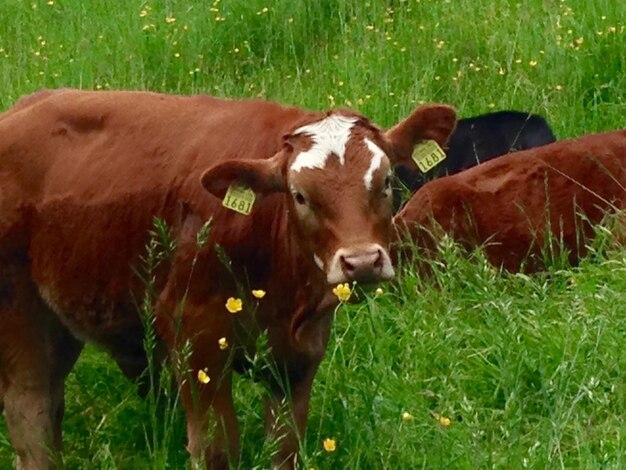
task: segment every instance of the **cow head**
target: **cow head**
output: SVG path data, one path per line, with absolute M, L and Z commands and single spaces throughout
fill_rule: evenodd
M 382 131 L 364 118 L 353 113 L 340 111 L 330 112 L 322 119 L 297 128 L 284 137 L 284 147 L 270 159 L 229 160 L 209 169 L 202 175 L 201 182 L 208 191 L 222 198 L 229 184 L 240 184 L 262 194 L 281 192 L 288 194 L 289 213 L 305 250 L 324 273 L 329 284 L 351 281 L 366 282 L 390 279 L 395 275 L 387 249 L 391 236 L 392 197 L 391 188 L 391 164 L 401 163 L 411 167 L 411 155 L 415 144 L 424 139 L 433 139 L 444 145 L 455 124 L 455 113 L 452 108 L 440 105 L 419 108 L 406 119 L 387 132 Z

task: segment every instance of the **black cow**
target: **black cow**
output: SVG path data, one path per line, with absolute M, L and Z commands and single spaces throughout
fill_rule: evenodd
M 545 119 L 538 115 L 516 111 L 499 111 L 464 119 L 460 119 L 455 130 L 449 139 L 448 146 L 445 150 L 446 158 L 436 166 L 425 173 L 412 171 L 403 166 L 396 167 L 396 174 L 401 183 L 412 193 L 429 181 L 438 177 L 456 173 L 474 166 L 480 163 L 514 151 L 523 150 L 548 144 L 557 140 Z M 394 195 L 394 203 L 396 210 L 400 207 L 402 189 L 398 188 Z

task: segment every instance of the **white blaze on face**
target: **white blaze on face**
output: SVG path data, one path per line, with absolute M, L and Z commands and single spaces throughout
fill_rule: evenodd
M 293 132 L 296 134 L 302 133 L 310 136 L 313 140 L 313 144 L 309 150 L 300 153 L 295 159 L 290 169 L 297 172 L 304 168 L 316 169 L 323 169 L 329 156 L 333 153 L 338 157 L 341 165 L 344 164 L 345 149 L 348 141 L 351 135 L 351 130 L 357 120 L 356 118 L 339 115 L 331 115 L 320 121 L 302 127 Z
M 381 166 L 383 160 L 386 156 L 382 149 L 369 139 L 365 138 L 365 143 L 372 154 L 372 159 L 370 165 L 363 178 L 366 189 L 370 191 L 372 188 L 373 173 Z

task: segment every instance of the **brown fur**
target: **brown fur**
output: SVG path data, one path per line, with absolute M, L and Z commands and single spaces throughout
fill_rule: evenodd
M 593 233 L 592 226 L 600 222 L 606 212 L 625 208 L 626 196 L 626 129 L 563 141 L 501 157 L 461 173 L 428 183 L 414 195 L 394 220 L 400 233 L 407 231 L 419 249 L 432 250 L 434 242 L 433 237 L 441 229 L 467 248 L 484 245 L 487 257 L 493 265 L 512 271 L 535 271 L 543 268 L 542 255 L 546 240 L 554 236 L 569 253 L 570 262 L 575 263 L 586 251 L 585 242 Z
M 243 363 L 243 351 L 253 352 L 258 331 L 266 330 L 273 357 L 288 383 L 296 430 L 269 423 L 268 428 L 283 435 L 276 464 L 291 467 L 298 437 L 305 427 L 311 383 L 326 348 L 335 299 L 313 255 L 318 255 L 326 269 L 335 250 L 376 243 L 385 251 L 391 236 L 391 201 L 386 192 L 387 160 L 374 174 L 373 191 L 366 191 L 361 180 L 370 160 L 361 138 L 365 136 L 385 150 L 392 162 L 409 161 L 412 146 L 423 138 L 437 138 L 442 146 L 455 123 L 455 112 L 447 106 L 422 107 L 386 135 L 361 116 L 346 147 L 345 172 L 334 156 L 328 159 L 329 171 L 311 169 L 289 172 L 295 153 L 312 145 L 309 136 L 293 135 L 295 128 L 323 119 L 325 114 L 259 101 L 228 101 L 205 96 L 186 97 L 140 92 L 88 92 L 61 90 L 45 91 L 24 100 L 0 117 L 0 358 L 1 391 L 13 443 L 24 468 L 46 468 L 55 460 L 44 449 L 59 449 L 64 379 L 77 357 L 85 339 L 107 348 L 127 375 L 135 378 L 145 367 L 142 325 L 135 302 L 143 297 L 143 287 L 136 274 L 155 215 L 164 219 L 171 227 L 178 246 L 170 264 L 161 266 L 155 281 L 159 294 L 156 325 L 159 337 L 172 356 L 188 341 L 194 346 L 188 365 L 192 375 L 179 374 L 188 422 L 189 451 L 196 457 L 204 454 L 210 467 L 224 467 L 227 454 L 237 457 L 239 440 L 230 387 L 231 375 L 229 356 L 233 352 L 235 367 Z M 246 287 L 268 291 L 252 318 L 252 300 L 245 298 L 244 311 L 234 316 L 225 310 L 226 298 L 237 295 L 237 285 L 213 249 L 218 243 L 228 255 L 234 275 Z M 222 207 L 219 199 L 229 184 L 243 184 L 258 192 L 252 215 L 239 215 Z M 207 246 L 198 253 L 195 236 L 208 218 L 213 224 Z M 210 445 L 205 441 L 210 411 L 222 426 Z M 273 416 L 283 396 L 279 384 L 273 384 L 276 395 L 269 400 L 268 416 Z M 292 193 L 294 186 L 307 193 L 307 206 L 296 208 Z M 202 368 L 212 379 L 208 385 L 198 385 L 194 375 Z M 219 350 L 218 339 L 227 337 L 232 348 Z M 37 420 L 27 420 L 28 409 L 36 410 Z M 191 399 L 195 386 L 199 400 Z M 25 377 L 17 371 L 33 370 Z

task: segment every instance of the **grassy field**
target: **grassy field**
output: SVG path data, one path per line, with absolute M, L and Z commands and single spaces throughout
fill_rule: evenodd
M 311 108 L 353 107 L 381 125 L 392 125 L 420 102 L 437 101 L 456 105 L 462 117 L 499 109 L 529 110 L 545 116 L 559 138 L 626 126 L 626 3 L 609 0 L 553 0 L 520 2 L 477 0 L 320 0 L 312 2 L 243 0 L 130 1 L 88 0 L 1 0 L 0 9 L 0 111 L 9 107 L 19 96 L 46 87 L 78 87 L 86 89 L 143 89 L 181 93 L 204 93 L 232 97 L 260 97 Z M 339 309 L 328 352 L 314 386 L 309 426 L 302 453 L 306 468 L 331 469 L 494 468 L 626 468 L 626 251 L 599 249 L 577 269 L 555 262 L 549 272 L 532 277 L 503 274 L 489 267 L 479 252 L 466 259 L 445 239 L 440 246 L 445 264 L 434 266 L 435 276 L 429 281 L 418 278 L 407 265 L 381 297 L 368 296 L 361 304 Z M 68 469 L 119 469 L 184 468 L 187 464 L 183 418 L 179 412 L 155 422 L 150 404 L 137 398 L 135 386 L 125 380 L 107 356 L 89 347 L 68 380 L 64 459 Z M 263 441 L 261 388 L 241 378 L 234 383 L 244 444 L 239 469 L 267 468 L 273 444 Z M 0 428 L 0 468 L 11 468 L 13 457 L 5 427 Z M 336 439 L 336 451 L 326 452 L 321 443 L 326 438 Z M 161 445 L 152 445 L 155 432 Z

